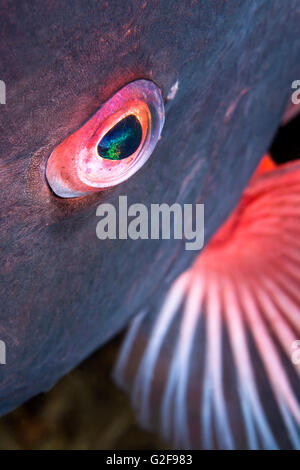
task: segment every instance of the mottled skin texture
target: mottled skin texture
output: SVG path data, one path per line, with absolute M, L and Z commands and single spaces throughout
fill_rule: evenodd
M 127 195 L 129 203 L 205 203 L 206 242 L 231 211 L 259 160 L 269 145 L 279 123 L 289 95 L 291 82 L 300 75 L 300 61 L 298 44 L 299 0 L 243 1 L 229 2 L 218 0 L 208 2 L 186 1 L 92 1 L 74 0 L 71 7 L 62 2 L 2 1 L 0 37 L 1 77 L 7 88 L 7 104 L 0 109 L 1 131 L 0 135 L 1 227 L 0 339 L 7 343 L 7 366 L 0 366 L 0 414 L 7 412 L 34 394 L 48 389 L 64 374 L 128 323 L 129 318 L 145 305 L 157 300 L 177 274 L 186 268 L 196 253 L 184 251 L 184 241 L 99 241 L 96 237 L 96 206 L 101 202 L 117 203 L 118 195 Z M 179 90 L 175 98 L 166 105 L 166 124 L 155 152 L 141 171 L 128 181 L 107 192 L 72 200 L 59 199 L 51 193 L 44 179 L 45 163 L 52 149 L 87 120 L 107 98 L 128 82 L 140 78 L 152 79 L 159 85 L 165 100 L 172 85 L 179 79 Z

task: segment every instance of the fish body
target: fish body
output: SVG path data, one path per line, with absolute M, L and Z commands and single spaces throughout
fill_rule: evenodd
M 129 203 L 204 203 L 206 212 L 205 237 L 206 244 L 235 206 L 262 155 L 267 149 L 277 129 L 288 98 L 291 83 L 299 73 L 298 23 L 299 1 L 291 0 L 287 9 L 281 0 L 244 2 L 145 1 L 107 2 L 75 0 L 71 3 L 2 1 L 0 54 L 1 58 L 1 78 L 6 84 L 6 104 L 0 105 L 0 172 L 1 192 L 0 227 L 1 233 L 0 338 L 7 345 L 7 363 L 0 366 L 0 414 L 6 413 L 37 393 L 47 390 L 63 375 L 121 330 L 140 309 L 162 299 L 175 278 L 188 267 L 196 255 L 185 250 L 183 241 L 136 240 L 99 241 L 96 236 L 96 207 L 103 202 L 116 205 L 119 195 L 127 195 Z M 165 103 L 166 119 L 161 139 L 147 164 L 133 178 L 108 191 L 68 200 L 56 197 L 50 189 L 45 178 L 46 163 L 53 149 L 85 123 L 107 99 L 126 84 L 137 79 L 153 80 L 160 89 Z

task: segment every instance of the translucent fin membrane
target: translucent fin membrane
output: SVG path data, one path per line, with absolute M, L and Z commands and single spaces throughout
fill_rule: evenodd
M 131 393 L 133 407 L 137 410 L 140 423 L 148 429 L 159 429 L 165 440 L 177 448 L 263 449 L 300 448 L 300 385 L 299 381 L 300 361 L 292 360 L 296 340 L 300 338 L 300 162 L 285 165 L 276 169 L 261 173 L 262 168 L 252 180 L 237 208 L 189 270 L 182 274 L 172 286 L 158 312 L 144 313 L 134 319 L 125 339 L 114 374 L 117 382 Z

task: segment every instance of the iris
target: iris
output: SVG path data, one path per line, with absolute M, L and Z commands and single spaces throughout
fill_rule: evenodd
M 99 143 L 97 149 L 99 156 L 104 159 L 113 160 L 121 160 L 126 158 L 133 154 L 139 148 L 142 138 L 142 128 L 139 121 L 135 115 L 129 115 L 120 121 L 106 133 Z

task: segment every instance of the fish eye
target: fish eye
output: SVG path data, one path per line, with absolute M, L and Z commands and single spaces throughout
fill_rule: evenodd
M 111 129 L 107 133 L 100 141 L 97 148 L 99 156 L 105 159 L 114 160 L 119 160 L 127 158 L 135 152 L 139 147 L 142 140 L 142 128 L 139 121 L 135 115 L 129 115 L 120 121 Z
M 161 133 L 164 122 L 164 106 L 161 92 L 155 84 L 148 80 L 137 80 L 126 85 L 101 106 L 97 112 L 79 129 L 69 136 L 55 148 L 48 159 L 46 171 L 46 178 L 53 192 L 60 197 L 67 198 L 82 196 L 91 192 L 100 191 L 117 185 L 129 178 L 147 161 L 154 149 Z

